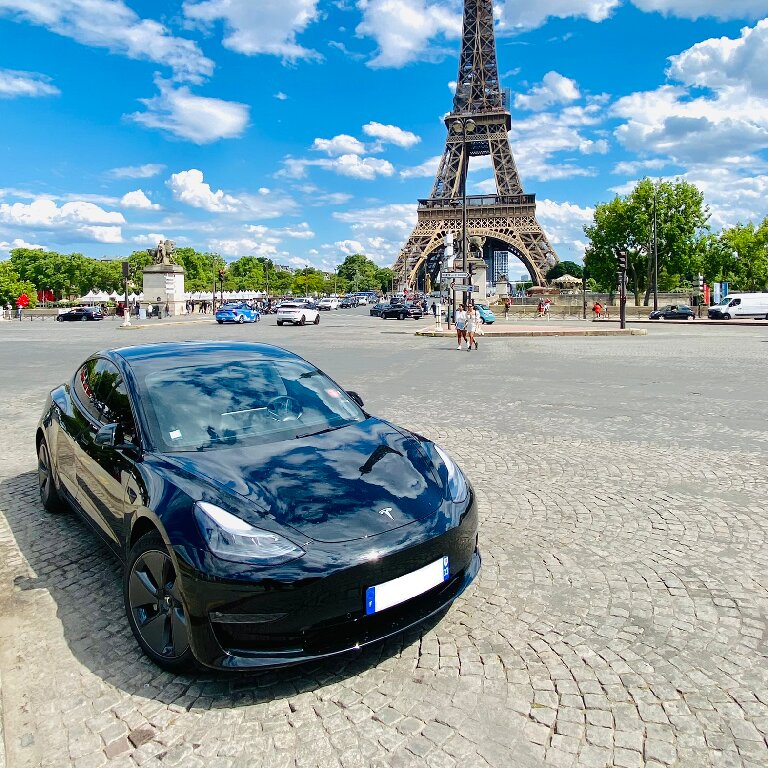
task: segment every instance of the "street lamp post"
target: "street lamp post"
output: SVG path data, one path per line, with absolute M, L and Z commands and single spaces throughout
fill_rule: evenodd
M 657 215 L 657 187 L 654 182 L 653 211 L 653 303 L 653 307 L 654 311 L 658 310 L 658 260 Z
M 451 128 L 454 133 L 460 133 L 462 142 L 462 157 L 460 173 L 460 178 L 462 198 L 462 232 L 461 239 L 462 271 L 467 272 L 467 219 L 466 186 L 468 167 L 467 138 L 467 133 L 473 133 L 477 126 L 474 120 L 470 117 L 458 117 L 452 124 Z M 463 297 L 463 301 L 467 303 L 467 296 L 465 291 Z

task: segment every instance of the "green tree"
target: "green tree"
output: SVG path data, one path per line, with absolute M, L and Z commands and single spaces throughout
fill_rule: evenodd
M 709 215 L 701 191 L 688 182 L 679 179 L 668 182 L 655 182 L 643 178 L 626 198 L 616 197 L 613 201 L 596 206 L 593 223 L 583 228 L 590 241 L 585 258 L 585 266 L 589 275 L 605 290 L 613 290 L 616 283 L 616 250 L 627 252 L 629 286 L 635 297 L 636 304 L 640 304 L 640 295 L 644 294 L 643 302 L 647 306 L 653 283 L 653 236 L 654 218 L 656 223 L 656 246 L 659 276 L 665 272 L 668 283 L 680 285 L 685 281 L 692 282 L 700 267 L 702 251 L 700 241 L 705 234 Z
M 263 261 L 253 256 L 244 256 L 230 264 L 228 269 L 229 285 L 229 290 L 264 290 L 266 282 L 265 277 L 265 266 Z
M 563 261 L 550 268 L 546 274 L 547 281 L 551 281 L 567 274 L 576 277 L 581 278 L 583 274 L 583 267 L 575 262 L 569 261 Z
M 26 293 L 30 300 L 30 306 L 36 305 L 36 290 L 34 284 L 27 280 L 23 280 L 10 261 L 2 261 L 0 264 L 0 303 L 3 307 L 8 304 L 15 306 L 16 299 L 22 294 Z
M 752 223 L 745 225 L 739 224 L 721 233 L 721 279 L 730 281 L 736 289 L 746 291 L 764 291 L 768 285 L 768 218 L 766 218 L 758 228 Z
M 338 275 L 346 280 L 351 290 L 376 290 L 380 287 L 377 284 L 377 273 L 379 269 L 375 263 L 361 254 L 354 254 L 346 257 L 344 262 L 338 267 Z

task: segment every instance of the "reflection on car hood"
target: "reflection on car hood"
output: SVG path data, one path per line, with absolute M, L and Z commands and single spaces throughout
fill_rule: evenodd
M 416 437 L 405 436 L 386 422 L 370 418 L 365 421 L 315 436 L 254 446 L 239 446 L 195 453 L 171 454 L 165 456 L 166 461 L 226 491 L 246 498 L 281 524 L 292 527 L 311 539 L 324 542 L 341 542 L 363 538 L 408 524 L 435 511 L 442 502 L 443 491 Z M 258 517 L 245 512 L 243 517 L 258 525 Z

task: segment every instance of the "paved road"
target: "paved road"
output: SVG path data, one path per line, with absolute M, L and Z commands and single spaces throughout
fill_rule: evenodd
M 320 327 L 220 327 L 209 323 L 159 324 L 146 330 L 119 331 L 114 323 L 68 325 L 38 322 L 0 325 L 0 417 L 4 435 L 0 456 L 0 678 L 6 761 L 11 768 L 34 766 L 344 766 L 482 766 L 765 767 L 768 762 L 768 674 L 766 628 L 768 613 L 768 428 L 768 329 L 659 326 L 646 337 L 483 339 L 477 352 L 457 352 L 449 340 L 413 338 L 414 323 L 371 319 L 359 311 L 324 314 Z M 161 672 L 140 656 L 121 611 L 119 566 L 73 516 L 47 517 L 37 501 L 33 431 L 46 391 L 70 374 L 86 354 L 109 345 L 180 338 L 245 338 L 279 342 L 316 362 L 345 386 L 362 394 L 369 409 L 440 441 L 459 458 L 479 492 L 484 566 L 475 586 L 437 623 L 360 654 L 321 664 L 246 677 L 201 674 L 177 677 Z

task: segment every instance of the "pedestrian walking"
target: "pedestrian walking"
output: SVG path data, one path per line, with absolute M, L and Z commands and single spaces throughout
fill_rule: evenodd
M 465 342 L 467 339 L 466 327 L 467 315 L 463 304 L 460 304 L 455 314 L 454 319 L 455 327 L 457 335 L 457 350 L 461 350 L 462 348 L 461 344 L 463 339 Z
M 510 299 L 505 297 L 504 302 L 504 319 L 508 319 L 509 312 L 510 306 Z
M 432 315 L 433 313 L 433 318 L 436 318 L 437 314 L 437 306 L 435 301 L 433 301 L 431 307 Z
M 478 350 L 478 344 L 476 338 L 476 334 L 482 321 L 478 312 L 474 305 L 470 305 L 466 314 L 466 334 L 468 347 L 467 351 L 471 351 L 473 346 Z

